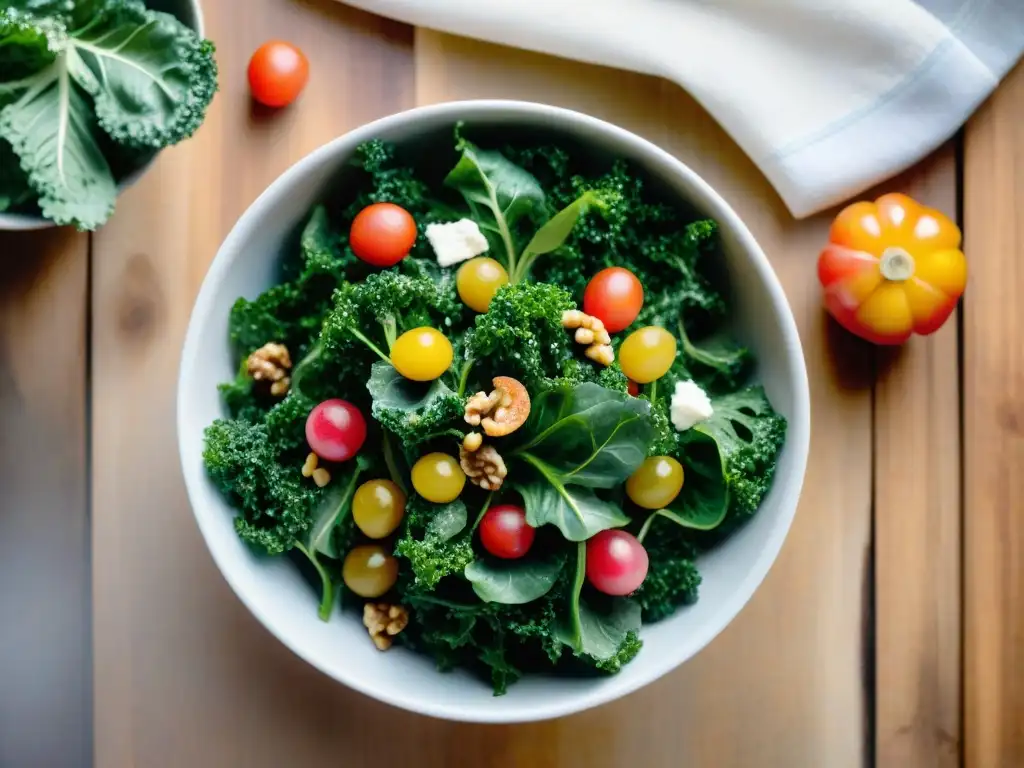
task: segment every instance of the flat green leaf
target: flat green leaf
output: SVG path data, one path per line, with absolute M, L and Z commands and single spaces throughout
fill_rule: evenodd
M 461 154 L 459 161 L 445 179 L 444 184 L 458 191 L 463 196 L 481 227 L 498 233 L 505 249 L 508 263 L 515 263 L 516 247 L 512 238 L 512 231 L 517 221 L 533 211 L 543 209 L 545 197 L 542 187 L 534 176 L 519 166 L 509 161 L 499 152 L 479 149 L 467 141 L 461 140 L 456 148 Z M 481 208 L 489 214 L 486 219 L 481 216 Z
M 601 499 L 589 488 L 564 484 L 555 472 L 541 462 L 532 463 L 534 472 L 530 482 L 516 482 L 515 487 L 523 498 L 526 511 L 526 520 L 534 528 L 548 523 L 557 526 L 565 538 L 571 541 L 584 541 L 600 531 L 627 525 L 631 519 L 616 504 Z
M 391 365 L 382 361 L 377 361 L 372 365 L 367 387 L 373 399 L 374 416 L 377 416 L 377 409 L 397 410 L 412 414 L 422 411 L 439 398 L 454 395 L 451 389 L 439 378 L 429 382 L 419 382 L 406 379 Z
M 599 605 L 580 600 L 578 610 L 579 621 L 578 628 L 574 628 L 571 622 L 560 623 L 555 632 L 559 640 L 574 649 L 577 654 L 588 656 L 598 661 L 610 659 L 617 654 L 621 645 L 630 631 L 639 632 L 641 625 L 641 608 L 639 604 L 627 598 L 612 598 Z
M 386 429 L 400 439 L 405 446 L 411 447 L 438 433 L 442 433 L 460 421 L 463 411 L 463 400 L 439 378 L 429 382 L 416 382 L 405 378 L 389 363 L 379 361 L 373 364 L 367 386 L 372 398 L 371 415 Z
M 684 467 L 685 481 L 682 491 L 666 509 L 658 510 L 645 522 L 640 534 L 641 541 L 656 516 L 661 516 L 681 526 L 701 530 L 711 530 L 719 526 L 727 515 L 730 499 L 726 477 L 725 460 L 716 442 L 707 435 L 697 434 L 688 438 L 681 460 Z
M 118 143 L 136 149 L 158 149 L 178 142 L 191 135 L 201 123 L 216 89 L 216 65 L 211 44 L 199 39 L 194 32 L 169 14 L 147 10 L 140 2 L 124 1 L 109 6 L 88 24 L 73 34 L 71 45 L 83 65 L 72 72 L 82 87 L 93 96 L 98 124 Z
M 96 123 L 91 106 L 71 76 L 71 70 L 80 65 L 71 51 L 27 80 L 16 97 L 0 110 L 0 137 L 8 141 L 17 155 L 32 187 L 39 196 L 39 205 L 43 215 L 59 225 L 72 224 L 83 230 L 94 229 L 104 223 L 113 211 L 116 189 L 112 174 L 96 140 Z
M 456 500 L 441 507 L 434 515 L 426 527 L 425 537 L 442 542 L 450 540 L 456 536 L 464 530 L 468 521 L 468 513 L 464 503 L 460 500 Z
M 348 478 L 337 477 L 324 494 L 313 514 L 306 547 L 309 552 L 318 552 L 333 558 L 339 558 L 343 553 L 338 552 L 334 540 L 333 531 L 349 512 L 360 474 L 368 468 L 369 460 L 361 454 L 355 458 L 355 464 Z
M 625 481 L 646 458 L 647 447 L 654 436 L 649 402 L 607 389 L 593 383 L 585 383 L 572 388 L 563 387 L 544 392 L 533 402 L 530 418 L 523 430 L 527 441 L 511 454 L 529 460 L 536 459 L 543 463 L 545 475 L 554 474 L 563 485 L 579 485 L 597 488 L 611 488 Z
M 562 560 L 532 562 L 476 560 L 465 567 L 464 575 L 471 583 L 476 594 L 485 602 L 492 602 L 510 605 L 526 604 L 540 598 L 549 592 L 557 580 L 563 564 Z
M 578 198 L 560 211 L 537 231 L 524 250 L 524 254 L 540 255 L 552 252 L 563 245 L 571 233 L 577 222 L 587 211 L 592 205 L 601 205 L 601 199 L 595 192 L 587 190 Z

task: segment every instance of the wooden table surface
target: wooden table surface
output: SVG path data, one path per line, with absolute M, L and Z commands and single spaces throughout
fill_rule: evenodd
M 163 154 L 149 175 L 121 198 L 114 219 L 92 237 L 67 231 L 0 237 L 6 272 L 0 287 L 0 711 L 0 766 L 78 765 L 57 756 L 94 754 L 96 766 L 447 766 L 755 766 L 759 768 L 845 768 L 854 766 L 1024 768 L 1024 396 L 1024 266 L 1024 67 L 1018 68 L 948 147 L 881 189 L 907 191 L 961 220 L 972 274 L 961 312 L 933 337 L 915 340 L 896 353 L 873 349 L 835 329 L 820 308 L 814 261 L 834 211 L 796 222 L 751 162 L 693 100 L 671 83 L 414 30 L 325 0 L 248 0 L 245 13 L 224 0 L 206 3 L 208 33 L 218 44 L 222 86 L 203 128 L 192 140 Z M 343 688 L 298 660 L 266 632 L 231 593 L 208 556 L 188 507 L 178 465 L 173 412 L 179 351 L 194 297 L 219 244 L 243 210 L 285 168 L 318 145 L 368 120 L 418 104 L 473 97 L 512 97 L 561 104 L 615 121 L 669 149 L 718 188 L 754 230 L 783 282 L 802 335 L 813 398 L 812 453 L 800 509 L 780 558 L 754 599 L 726 631 L 695 659 L 640 693 L 578 716 L 525 726 L 473 726 L 436 721 L 394 710 Z M 247 56 L 269 37 L 284 37 L 306 49 L 313 77 L 300 102 L 279 114 L 253 113 L 245 84 Z

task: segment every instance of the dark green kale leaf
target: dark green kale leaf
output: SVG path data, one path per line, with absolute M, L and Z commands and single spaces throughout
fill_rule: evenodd
M 787 424 L 785 417 L 773 410 L 762 386 L 751 386 L 733 393 L 712 398 L 713 417 L 692 427 L 694 431 L 711 437 L 716 443 L 722 460 L 729 497 L 728 511 L 722 524 L 713 531 L 715 539 L 721 538 L 734 530 L 751 518 L 770 489 L 781 449 L 785 439 Z
M 688 530 L 659 515 L 653 515 L 645 525 L 646 531 L 642 540 L 648 555 L 649 563 L 648 574 L 638 590 L 631 597 L 641 606 L 643 620 L 649 622 L 658 621 L 674 613 L 677 608 L 696 602 L 701 579 L 696 563 L 697 551 L 692 541 Z
M 475 326 L 466 337 L 465 355 L 475 362 L 475 373 L 488 382 L 493 375 L 509 375 L 523 382 L 531 392 L 543 389 L 548 379 L 557 377 L 574 353 L 572 336 L 563 328 L 561 320 L 563 312 L 576 308 L 568 293 L 559 286 L 543 283 L 523 283 L 503 286 L 492 299 L 488 312 L 476 317 Z
M 461 441 L 464 433 L 464 399 L 451 390 L 440 378 L 430 382 L 416 382 L 405 378 L 391 365 L 382 361 L 373 364 L 367 386 L 373 400 L 371 414 L 382 427 L 397 437 L 407 449 L 444 434 L 448 434 Z
M 462 534 L 467 522 L 467 511 L 464 503 L 460 499 L 445 505 L 437 505 L 426 501 L 417 495 L 412 495 L 407 502 L 402 534 L 396 543 L 394 553 L 408 562 L 408 568 L 413 578 L 406 589 L 418 593 L 433 591 L 444 577 L 452 575 L 461 576 L 465 569 L 475 558 L 470 537 Z
M 299 473 L 302 452 L 298 446 L 310 403 L 294 392 L 268 411 L 265 422 L 252 423 L 236 419 L 218 419 L 205 430 L 203 459 L 208 475 L 238 513 L 234 527 L 243 540 L 272 556 L 297 549 L 309 560 L 321 582 L 320 617 L 326 621 L 334 605 L 335 580 L 329 568 L 319 557 L 324 554 L 334 557 L 346 549 L 352 537 L 348 509 L 358 476 L 370 465 L 364 456 L 334 472 L 332 485 L 320 490 Z

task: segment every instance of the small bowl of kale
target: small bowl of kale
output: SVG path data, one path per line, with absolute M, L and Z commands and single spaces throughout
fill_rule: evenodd
M 141 177 L 161 149 L 189 138 L 201 124 L 218 85 L 213 43 L 203 38 L 202 14 L 196 0 L 56 0 L 7 3 L 0 16 L 0 230 L 28 230 L 67 225 L 89 232 L 103 225 L 114 212 L 117 195 Z
M 372 697 L 420 713 L 465 721 L 516 722 L 561 716 L 604 703 L 644 686 L 692 657 L 732 621 L 763 580 L 787 536 L 802 486 L 809 442 L 809 397 L 804 359 L 792 314 L 771 265 L 743 223 L 716 192 L 678 160 L 634 134 L 586 115 L 540 104 L 475 100 L 414 109 L 364 126 L 311 153 L 275 181 L 238 221 L 209 269 L 193 311 L 183 353 L 178 400 L 179 447 L 188 493 L 200 530 L 221 572 L 245 605 L 285 645 L 325 674 Z

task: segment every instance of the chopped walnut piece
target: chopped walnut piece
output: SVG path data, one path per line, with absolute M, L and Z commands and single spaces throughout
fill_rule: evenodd
M 598 318 L 586 314 L 578 310 L 566 310 L 562 316 L 562 326 L 569 330 L 575 330 L 574 338 L 577 343 L 588 346 L 584 353 L 588 358 L 603 365 L 610 365 L 614 360 L 614 352 L 611 346 L 611 338 L 602 321 Z
M 467 477 L 476 485 L 488 491 L 496 491 L 501 487 L 507 474 L 507 468 L 501 456 L 492 445 L 485 445 L 474 451 L 467 451 L 464 446 L 460 446 L 460 464 Z
M 325 487 L 331 481 L 331 476 L 328 470 L 322 467 L 318 467 L 312 471 L 312 479 L 317 486 L 321 488 Z
M 409 621 L 408 610 L 402 606 L 383 603 L 375 603 L 367 602 L 364 606 L 363 623 L 375 645 L 379 650 L 384 651 L 391 647 L 393 640 L 391 639 L 405 629 Z
M 302 475 L 305 477 L 312 477 L 314 471 L 318 465 L 319 458 L 316 453 L 310 451 L 302 468 Z
M 607 366 L 613 363 L 615 358 L 613 349 L 610 345 L 602 344 L 594 344 L 585 349 L 585 355 L 590 359 L 600 364 Z
M 484 433 L 492 437 L 501 437 L 512 433 L 525 423 L 530 413 L 531 403 L 529 395 L 524 385 L 516 379 L 505 376 L 499 376 L 492 379 L 493 389 L 490 394 L 478 392 L 471 397 L 466 405 L 464 416 L 465 421 L 474 426 L 482 426 Z
M 247 360 L 246 369 L 255 382 L 266 382 L 270 384 L 270 393 L 275 396 L 282 396 L 287 393 L 290 385 L 290 377 L 286 374 L 292 368 L 292 362 L 287 348 L 282 344 L 270 342 L 252 353 Z
M 462 445 L 467 452 L 473 452 L 479 449 L 482 444 L 482 435 L 476 432 L 470 432 L 464 437 Z

